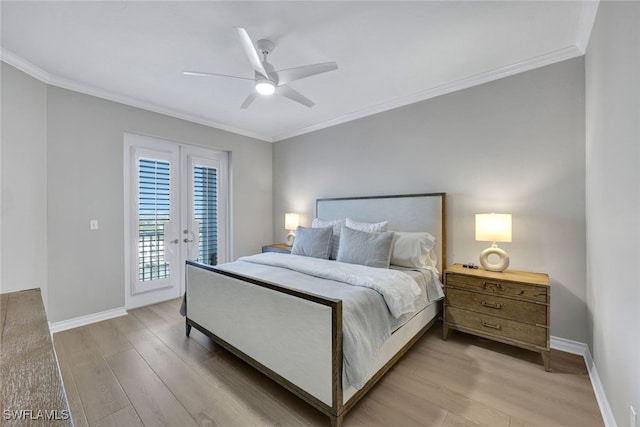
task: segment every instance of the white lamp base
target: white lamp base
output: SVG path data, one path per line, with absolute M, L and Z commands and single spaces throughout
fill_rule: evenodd
M 294 242 L 295 238 L 295 233 L 292 231 L 288 233 L 286 240 L 286 244 L 290 246 L 292 246 Z
M 509 265 L 510 260 L 509 257 L 505 251 L 497 247 L 492 245 L 492 247 L 485 249 L 480 255 L 480 263 L 485 270 L 499 272 L 504 271 Z M 498 263 L 491 263 L 489 260 L 489 255 L 498 255 L 499 259 Z

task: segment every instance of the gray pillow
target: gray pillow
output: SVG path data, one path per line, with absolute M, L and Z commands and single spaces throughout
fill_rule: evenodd
M 307 228 L 299 226 L 296 230 L 296 234 L 291 253 L 292 254 L 324 259 L 329 259 L 331 244 L 331 239 L 333 232 L 332 227 L 314 228 Z
M 342 230 L 340 236 L 340 243 L 338 252 L 337 261 L 374 267 L 385 268 L 389 268 L 394 232 L 369 232 L 352 229 L 345 226 Z

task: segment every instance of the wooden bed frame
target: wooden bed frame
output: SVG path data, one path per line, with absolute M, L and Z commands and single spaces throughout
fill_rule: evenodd
M 384 345 L 388 347 L 375 361 L 375 372 L 361 389 L 343 389 L 342 301 L 294 289 L 274 283 L 220 270 L 215 267 L 188 261 L 186 268 L 186 335 L 194 327 L 231 352 L 330 417 L 332 426 L 341 426 L 344 416 L 430 327 L 435 322 L 440 304 L 431 304 L 393 334 Z M 368 222 L 388 220 L 390 231 L 428 231 L 437 237 L 438 270 L 442 273 L 446 264 L 446 193 L 425 194 L 348 198 L 318 199 L 316 206 L 316 216 L 323 219 L 351 218 Z M 289 337 L 296 337 L 295 342 Z

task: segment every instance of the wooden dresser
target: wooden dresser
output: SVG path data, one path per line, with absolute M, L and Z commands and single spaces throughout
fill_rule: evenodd
M 503 272 L 493 272 L 480 269 L 465 268 L 460 264 L 456 264 L 446 269 L 444 275 L 445 295 L 443 322 L 443 339 L 447 339 L 449 330 L 453 329 L 502 342 L 542 353 L 545 370 L 549 372 L 550 336 L 549 330 L 550 308 L 550 282 L 547 274 L 507 270 Z
M 0 294 L 0 388 L 2 412 L 0 416 L 0 426 L 73 426 L 68 404 L 51 337 L 40 290 L 32 289 L 22 291 Z

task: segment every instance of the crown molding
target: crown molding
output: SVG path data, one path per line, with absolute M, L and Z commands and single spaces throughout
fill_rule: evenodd
M 576 45 L 584 55 L 587 49 L 592 29 L 593 28 L 600 0 L 596 0 L 592 1 L 584 2 L 578 30 Z
M 5 49 L 0 49 L 0 60 L 49 85 L 77 92 L 134 107 L 214 128 L 240 135 L 268 142 L 274 142 L 271 137 L 230 126 L 151 103 L 138 99 L 109 91 L 93 86 L 77 82 L 72 80 L 61 78 L 45 71 Z
M 297 129 L 278 135 L 270 136 L 256 133 L 222 124 L 217 122 L 119 94 L 114 93 L 92 86 L 57 77 L 39 68 L 4 49 L 0 50 L 2 60 L 37 79 L 50 85 L 105 99 L 149 111 L 223 130 L 229 132 L 268 142 L 276 142 L 334 126 L 436 97 L 503 78 L 534 69 L 584 55 L 584 50 L 577 44 L 556 51 L 530 58 L 520 62 L 473 75 L 425 90 L 417 93 L 349 113 L 333 119 Z M 586 43 L 597 11 L 597 2 L 587 2 L 591 6 L 585 9 L 583 16 L 583 29 L 579 43 Z
M 6 63 L 47 84 L 51 84 L 50 83 L 52 79 L 51 74 L 23 59 L 9 51 L 5 49 L 0 47 L 0 60 Z
M 541 55 L 516 63 L 477 74 L 418 92 L 414 94 L 353 112 L 334 119 L 298 129 L 291 132 L 275 136 L 273 141 L 275 142 L 301 135 L 358 119 L 436 97 L 500 79 L 537 68 L 581 56 L 584 54 L 576 45 L 572 45 L 556 51 Z
M 554 63 L 584 55 L 586 51 L 591 33 L 595 20 L 600 0 L 584 1 L 575 44 L 559 50 L 545 54 L 503 67 L 474 75 L 419 92 L 409 96 L 346 114 L 332 120 L 301 128 L 282 134 L 273 137 L 273 143 L 354 120 L 435 97 L 499 79 Z
M 104 99 L 137 108 L 171 117 L 214 128 L 232 133 L 268 142 L 273 142 L 271 138 L 267 136 L 247 131 L 193 115 L 135 98 L 119 94 L 95 87 L 66 79 L 53 78 L 49 84 L 54 86 L 92 96 Z

